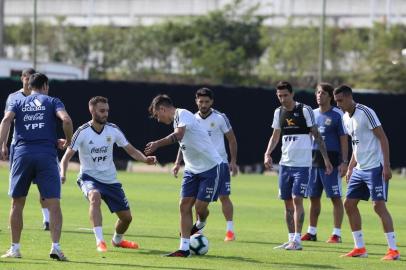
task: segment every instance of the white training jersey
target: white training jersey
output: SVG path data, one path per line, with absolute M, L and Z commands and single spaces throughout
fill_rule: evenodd
M 356 104 L 354 113 L 351 117 L 347 111 L 344 115 L 343 118 L 344 125 L 348 133 L 351 137 L 352 141 L 353 153 L 357 162 L 357 169 L 365 170 L 378 167 L 384 162 L 379 140 L 374 134 L 372 130 L 382 125 L 381 124 L 375 112 L 370 108 L 364 105 Z
M 98 181 L 103 183 L 110 184 L 117 183 L 117 174 L 115 165 L 113 161 L 113 147 L 115 143 L 120 147 L 126 147 L 129 143 L 122 131 L 114 124 L 110 123 L 106 123 L 102 131 L 98 132 L 91 126 L 90 122 L 80 126 L 73 136 L 70 148 L 75 151 L 79 151 L 80 169 L 80 174 L 86 174 L 94 178 Z
M 183 109 L 176 109 L 174 119 L 173 127 L 175 129 L 179 127 L 186 127 L 185 133 L 181 141 L 179 141 L 179 146 L 182 152 L 185 165 L 185 169 L 195 174 L 204 172 L 212 168 L 218 164 L 222 163 L 222 159 L 216 150 L 207 132 L 190 111 Z
M 312 167 L 312 138 L 310 134 L 298 134 L 282 135 L 282 146 L 281 150 L 282 154 L 279 164 L 281 165 L 293 167 Z M 305 119 L 306 125 L 308 128 L 315 126 L 315 120 L 313 111 L 311 107 L 303 104 L 303 115 Z M 277 129 L 281 129 L 279 117 L 280 117 L 280 107 L 274 111 L 274 117 L 273 119 L 272 128 Z M 297 101 L 295 105 L 298 105 Z
M 228 133 L 232 128 L 230 122 L 225 114 L 211 108 L 211 112 L 203 119 L 199 112 L 195 113 L 195 116 L 198 120 L 200 124 L 202 124 L 205 129 L 208 133 L 213 144 L 218 152 L 222 158 L 224 163 L 228 163 L 228 157 L 225 146 L 224 138 L 224 134 Z

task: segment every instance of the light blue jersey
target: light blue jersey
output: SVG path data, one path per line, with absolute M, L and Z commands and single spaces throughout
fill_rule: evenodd
M 17 91 L 10 94 L 7 99 L 6 101 L 5 112 L 8 110 L 9 106 L 19 100 L 22 100 L 26 98 L 26 96 L 23 91 L 23 89 L 21 89 Z M 16 132 L 14 128 L 11 145 L 11 148 L 15 143 Z

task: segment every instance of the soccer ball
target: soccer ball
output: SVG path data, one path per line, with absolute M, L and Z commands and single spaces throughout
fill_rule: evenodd
M 192 253 L 192 254 L 199 255 L 204 255 L 208 252 L 209 246 L 209 242 L 207 238 L 204 235 L 200 234 L 195 234 L 191 236 L 190 241 L 190 249 Z

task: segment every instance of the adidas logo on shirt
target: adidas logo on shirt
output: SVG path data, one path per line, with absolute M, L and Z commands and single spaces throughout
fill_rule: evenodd
M 25 112 L 42 111 L 46 110 L 45 106 L 42 106 L 42 104 L 38 99 L 34 99 L 34 100 L 30 102 L 27 105 L 26 103 L 23 109 L 22 107 L 22 111 Z

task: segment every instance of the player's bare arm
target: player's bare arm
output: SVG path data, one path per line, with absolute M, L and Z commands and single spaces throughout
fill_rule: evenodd
M 324 141 L 318 130 L 317 126 L 312 126 L 310 129 L 316 143 L 319 145 L 319 149 L 323 157 L 326 169 L 326 174 L 329 175 L 333 171 L 333 167 L 329 159 L 327 152 L 326 146 Z
M 374 134 L 378 139 L 380 143 L 381 148 L 383 155 L 383 178 L 387 181 L 392 178 L 392 175 L 390 165 L 390 161 L 389 157 L 390 157 L 389 143 L 386 135 L 381 125 L 372 130 Z
M 346 173 L 348 169 L 348 163 L 349 165 L 348 156 L 348 135 L 344 135 L 340 136 L 340 141 L 341 155 L 341 159 L 342 161 L 339 167 L 340 176 L 342 177 L 345 176 Z
M 238 174 L 237 157 L 237 151 L 238 147 L 236 138 L 234 133 L 232 129 L 229 132 L 225 133 L 229 146 L 230 154 L 230 170 L 232 174 L 232 176 L 236 176 Z
M 146 156 L 140 151 L 130 144 L 126 145 L 128 146 L 123 147 L 124 149 L 127 153 L 129 155 L 134 159 L 145 163 L 149 165 L 153 165 L 156 164 L 157 160 L 155 156 Z
M 65 183 L 66 181 L 66 174 L 69 162 L 74 155 L 75 155 L 76 151 L 75 151 L 69 147 L 68 147 L 64 155 L 61 160 L 60 165 L 60 175 L 62 183 Z
M 1 159 L 3 160 L 7 160 L 8 153 L 8 149 L 6 143 L 8 136 L 10 130 L 11 124 L 15 116 L 15 113 L 11 111 L 9 111 L 5 113 L 5 114 L 0 125 L 0 145 L 2 145 L 1 154 Z
M 147 156 L 155 152 L 158 148 L 176 143 L 182 140 L 186 130 L 185 126 L 182 127 L 177 127 L 174 132 L 167 136 L 161 139 L 156 141 L 150 142 L 146 145 L 144 152 Z
M 58 118 L 62 121 L 62 125 L 66 141 L 62 147 L 64 149 L 65 149 L 70 145 L 73 134 L 73 124 L 71 119 L 67 112 L 65 110 L 61 110 L 56 113 L 56 114 Z
M 179 147 L 176 160 L 174 165 L 172 169 L 172 174 L 173 174 L 176 179 L 182 162 L 183 160 L 183 154 L 180 148 Z
M 357 164 L 354 153 L 353 153 L 350 160 L 347 171 L 346 176 L 346 182 L 348 183 L 353 171 L 353 169 Z
M 267 149 L 264 155 L 264 164 L 265 168 L 270 169 L 272 168 L 272 161 L 271 154 L 275 148 L 278 143 L 280 139 L 281 130 L 279 129 L 274 129 L 271 137 L 268 144 Z

